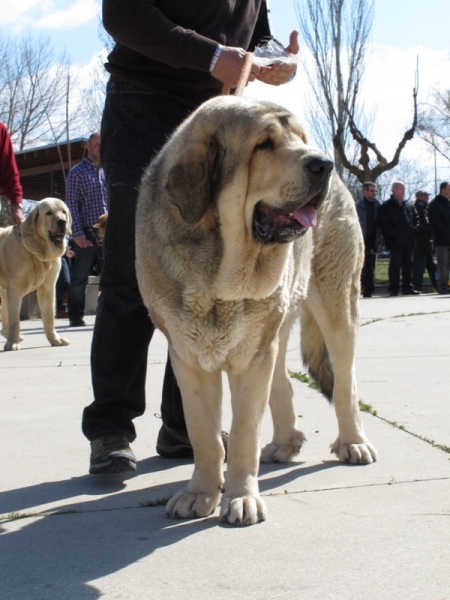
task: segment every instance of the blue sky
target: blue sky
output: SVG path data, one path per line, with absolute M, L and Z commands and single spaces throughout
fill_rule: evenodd
M 94 0 L 0 0 L 0 34 L 16 36 L 25 31 L 46 32 L 58 50 L 66 49 L 74 64 L 81 65 L 88 62 L 93 52 L 102 46 L 98 36 L 101 1 Z M 433 50 L 450 50 L 450 0 L 375 0 L 374 43 L 406 49 L 421 46 Z M 274 34 L 283 42 L 291 30 L 297 28 L 297 19 L 293 0 L 270 0 Z
M 367 65 L 366 76 L 361 91 L 366 107 L 374 116 L 374 135 L 380 149 L 389 159 L 404 131 L 410 126 L 412 117 L 412 90 L 414 85 L 416 62 L 419 56 L 420 75 L 419 101 L 426 101 L 433 88 L 447 89 L 450 85 L 450 0 L 375 0 L 375 17 L 373 31 L 373 49 Z M 99 36 L 101 1 L 94 0 L 0 0 L 0 35 L 16 37 L 28 32 L 48 34 L 57 53 L 65 50 L 81 75 L 88 70 L 89 63 L 102 48 Z M 282 105 L 301 117 L 303 109 L 305 80 L 300 70 L 295 81 L 278 89 L 257 83 L 247 87 L 246 94 L 269 99 Z M 289 33 L 298 26 L 294 0 L 270 0 L 274 35 L 283 43 L 288 41 Z M 423 152 L 416 139 L 407 146 L 407 154 L 413 156 Z

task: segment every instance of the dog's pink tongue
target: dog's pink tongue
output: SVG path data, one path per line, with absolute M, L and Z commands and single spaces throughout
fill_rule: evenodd
M 305 227 L 315 227 L 317 223 L 317 214 L 315 209 L 311 206 L 307 205 L 300 209 L 295 211 L 293 214 L 297 221 Z

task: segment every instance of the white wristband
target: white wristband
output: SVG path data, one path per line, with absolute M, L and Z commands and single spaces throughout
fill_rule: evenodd
M 216 65 L 221 53 L 223 49 L 223 45 L 219 44 L 216 49 L 209 68 L 210 73 L 212 73 Z

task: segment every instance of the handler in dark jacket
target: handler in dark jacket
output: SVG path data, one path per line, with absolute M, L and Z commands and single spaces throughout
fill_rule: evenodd
M 397 181 L 392 184 L 392 196 L 382 204 L 378 212 L 378 222 L 387 248 L 390 252 L 390 258 L 388 274 L 389 278 L 389 290 L 390 296 L 398 296 L 400 284 L 400 269 L 402 274 L 402 295 L 420 294 L 413 287 L 411 282 L 412 270 L 412 256 L 414 244 L 414 233 L 417 226 L 417 214 L 413 203 L 404 201 L 405 187 L 404 183 Z
M 144 413 L 146 405 L 146 374 L 149 344 L 155 329 L 140 295 L 135 272 L 135 212 L 140 178 L 148 164 L 183 120 L 203 102 L 221 93 L 222 85 L 235 87 L 242 72 L 247 49 L 251 51 L 270 34 L 267 0 L 244 1 L 240 0 L 103 0 L 103 25 L 116 43 L 104 68 L 110 73 L 102 121 L 101 161 L 105 171 L 109 209 L 104 248 L 104 266 L 100 282 L 100 292 L 91 349 L 91 365 L 94 400 L 83 412 L 82 430 L 91 443 L 90 474 L 116 473 L 136 470 L 136 458 L 130 446 L 137 435 L 133 420 Z M 164 377 L 161 411 L 162 422 L 156 445 L 157 452 L 162 456 L 178 458 L 192 455 L 193 451 L 187 433 L 180 392 L 169 360 Z M 294 76 L 296 64 L 280 64 L 263 67 L 253 64 L 249 79 L 275 85 L 288 82 Z M 287 52 L 295 55 L 298 51 L 297 32 L 292 32 Z
M 420 190 L 415 193 L 416 199 L 414 205 L 417 213 L 418 225 L 416 231 L 414 248 L 412 281 L 414 290 L 422 291 L 423 275 L 425 268 L 426 268 L 432 284 L 435 290 L 438 291 L 438 273 L 436 265 L 433 259 L 433 254 L 432 233 L 429 218 L 429 203 L 428 205 L 429 194 L 425 191 Z
M 429 211 L 429 217 L 432 230 L 437 262 L 438 274 L 439 278 L 438 285 L 438 291 L 441 295 L 450 293 L 448 284 L 450 263 L 450 182 L 445 181 L 440 184 L 440 193 L 430 202 Z
M 363 184 L 363 198 L 356 203 L 356 208 L 361 227 L 364 240 L 365 252 L 364 262 L 361 274 L 361 289 L 363 297 L 372 297 L 375 287 L 375 273 L 377 253 L 381 245 L 381 236 L 380 229 L 378 225 L 377 214 L 381 204 L 376 198 L 377 188 L 375 184 L 371 182 L 367 182 Z

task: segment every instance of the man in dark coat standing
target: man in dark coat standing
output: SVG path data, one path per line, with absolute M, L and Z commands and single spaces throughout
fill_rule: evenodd
M 405 186 L 403 182 L 397 181 L 392 184 L 392 196 L 382 204 L 378 212 L 378 222 L 387 248 L 390 252 L 390 259 L 388 272 L 389 280 L 389 296 L 398 296 L 400 285 L 400 269 L 402 279 L 401 286 L 403 295 L 420 294 L 413 287 L 411 280 L 412 274 L 412 258 L 414 243 L 414 232 L 417 226 L 417 214 L 413 202 L 404 202 Z
M 381 244 L 381 238 L 380 229 L 378 225 L 377 214 L 381 204 L 376 198 L 377 188 L 375 184 L 371 182 L 367 182 L 363 184 L 363 198 L 356 203 L 357 212 L 361 227 L 364 240 L 365 252 L 364 262 L 361 274 L 361 289 L 363 297 L 372 297 L 375 287 L 375 273 L 377 253 Z
M 429 211 L 429 216 L 435 248 L 439 281 L 438 282 L 438 290 L 439 294 L 446 294 L 450 293 L 448 284 L 450 263 L 450 182 L 445 181 L 440 184 L 440 193 L 430 202 Z
M 429 203 L 428 205 L 429 196 L 428 192 L 420 190 L 415 193 L 416 199 L 414 205 L 417 213 L 418 225 L 416 231 L 414 248 L 412 281 L 414 290 L 422 291 L 423 275 L 425 268 L 426 268 L 432 284 L 435 290 L 438 291 L 438 273 L 436 265 L 433 259 L 433 254 L 432 233 L 429 218 Z

